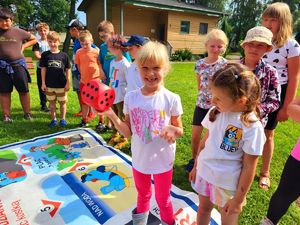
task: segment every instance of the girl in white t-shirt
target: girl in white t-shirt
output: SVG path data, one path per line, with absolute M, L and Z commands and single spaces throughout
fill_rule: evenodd
M 259 155 L 261 155 L 265 139 L 264 131 L 260 119 L 258 106 L 260 97 L 260 86 L 259 81 L 252 72 L 241 65 L 230 63 L 225 67 L 216 72 L 212 78 L 210 85 L 212 96 L 212 102 L 213 106 L 209 111 L 202 123 L 203 127 L 207 129 L 207 131 L 199 146 L 197 160 L 189 176 L 192 186 L 199 195 L 199 204 L 197 220 L 198 225 L 209 224 L 211 211 L 214 205 L 220 207 L 222 221 L 222 225 L 233 225 L 238 224 L 238 217 L 241 212 L 246 199 L 246 195 L 249 190 L 255 174 L 256 165 Z
M 225 33 L 221 29 L 213 29 L 207 34 L 205 44 L 205 48 L 207 52 L 207 57 L 201 59 L 196 62 L 195 67 L 198 94 L 192 123 L 192 138 L 191 142 L 192 152 L 192 158 L 186 166 L 186 170 L 189 171 L 193 168 L 194 162 L 196 158 L 198 147 L 201 139 L 201 135 L 203 130 L 201 123 L 208 111 L 211 107 L 211 93 L 209 89 L 208 84 L 211 78 L 215 72 L 225 66 L 227 62 L 227 60 L 221 56 L 226 50 L 228 43 L 228 39 Z
M 300 47 L 296 40 L 292 39 L 292 26 L 293 28 L 292 16 L 288 4 L 281 2 L 277 2 L 269 5 L 265 10 L 262 16 L 262 25 L 268 28 L 273 34 L 273 49 L 264 56 L 263 60 L 277 70 L 279 78 L 279 83 L 281 86 L 281 105 L 279 109 L 273 112 L 268 115 L 268 122 L 265 128 L 265 133 L 267 140 L 263 150 L 262 161 L 262 166 L 260 172 L 259 187 L 267 190 L 270 186 L 270 165 L 274 149 L 274 132 L 278 122 L 287 120 L 288 118 L 287 111 L 288 105 L 292 102 L 295 97 L 297 89 L 299 77 L 300 77 Z
M 183 134 L 182 122 L 181 121 L 182 107 L 180 97 L 166 89 L 163 85 L 163 79 L 170 67 L 168 54 L 165 46 L 157 42 L 148 41 L 137 54 L 136 60 L 144 86 L 137 90 L 132 91 L 126 94 L 124 101 L 124 110 L 125 118 L 124 122 L 118 118 L 116 114 L 110 109 L 102 114 L 109 117 L 113 122 L 116 128 L 126 137 L 132 137 L 131 142 L 132 160 L 133 174 L 136 188 L 138 193 L 137 202 L 137 206 L 132 213 L 133 224 L 146 224 L 149 212 L 151 193 L 151 177 L 154 179 L 155 196 L 159 207 L 162 224 L 166 224 L 170 225 L 175 223 L 173 215 L 173 209 L 170 197 L 170 192 L 172 181 L 173 167 L 175 156 L 176 145 L 175 140 Z

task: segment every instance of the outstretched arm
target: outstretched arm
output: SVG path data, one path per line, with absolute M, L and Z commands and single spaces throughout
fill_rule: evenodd
M 181 116 L 171 116 L 171 125 L 166 126 L 162 131 L 160 136 L 164 139 L 170 143 L 171 143 L 175 142 L 176 138 L 181 137 L 183 134 L 183 130 L 182 125 Z
M 126 138 L 131 137 L 132 135 L 130 123 L 130 119 L 128 114 L 125 115 L 125 119 L 124 122 L 119 118 L 111 108 L 109 108 L 109 109 L 103 112 L 99 113 L 100 115 L 104 115 L 110 118 L 117 130 Z

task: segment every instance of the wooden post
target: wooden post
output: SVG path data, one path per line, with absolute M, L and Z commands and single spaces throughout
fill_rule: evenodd
M 107 20 L 107 2 L 108 1 L 104 0 L 104 20 Z
M 124 9 L 123 4 L 121 4 L 120 9 L 120 34 L 123 35 L 124 35 Z

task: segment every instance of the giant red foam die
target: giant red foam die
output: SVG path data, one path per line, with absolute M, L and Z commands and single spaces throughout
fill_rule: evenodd
M 106 85 L 100 82 L 100 81 L 93 80 L 84 85 L 81 91 L 82 102 L 87 105 L 94 108 L 98 111 L 102 112 L 106 110 L 112 106 L 115 98 L 115 90 Z

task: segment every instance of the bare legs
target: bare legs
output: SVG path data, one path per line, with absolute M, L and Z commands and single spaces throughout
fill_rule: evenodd
M 274 136 L 275 130 L 269 130 L 265 129 L 266 141 L 264 145 L 263 153 L 262 158 L 262 166 L 260 172 L 260 182 L 262 178 L 262 177 L 266 177 L 266 179 L 268 179 L 265 183 L 265 184 L 261 182 L 259 184 L 260 187 L 264 189 L 268 189 L 270 184 L 269 180 L 270 174 L 270 166 L 274 149 Z
M 1 93 L 0 96 L 1 105 L 2 111 L 4 115 L 10 116 L 11 102 L 11 93 Z M 30 113 L 30 97 L 29 92 L 25 93 L 23 93 L 19 92 L 19 97 L 24 114 L 29 113 Z

